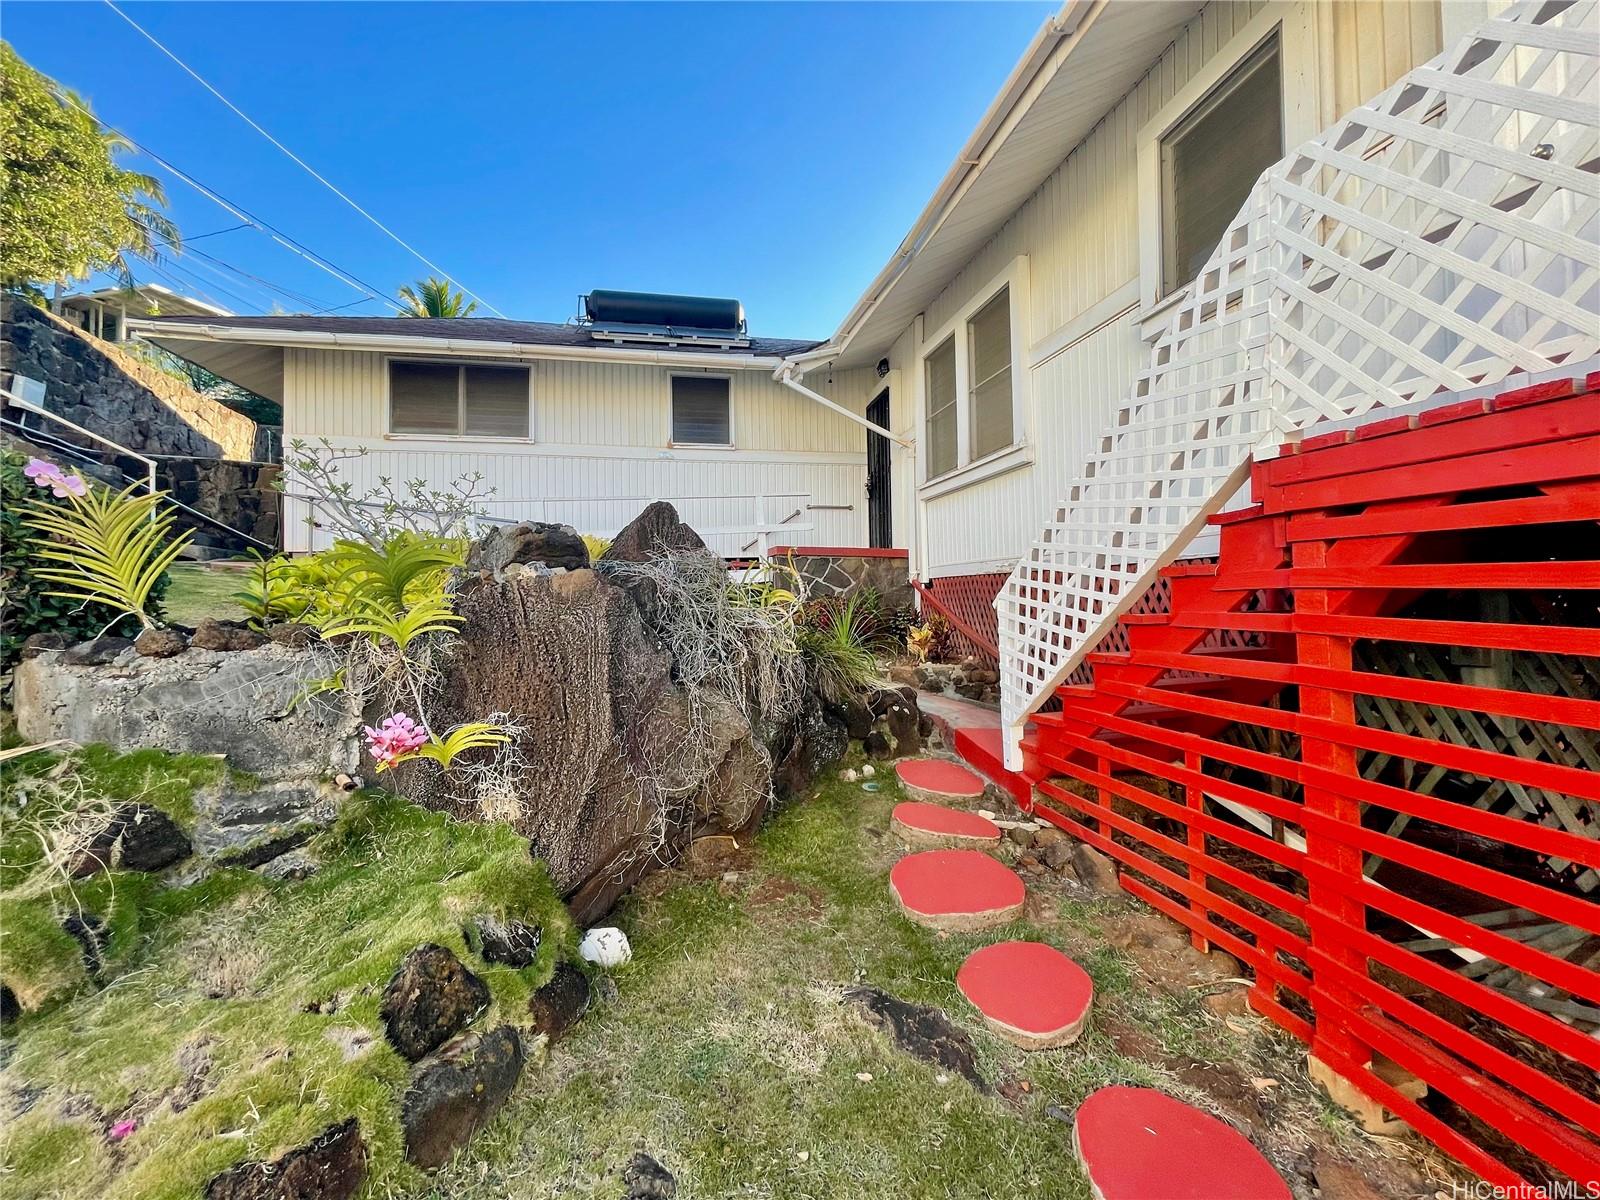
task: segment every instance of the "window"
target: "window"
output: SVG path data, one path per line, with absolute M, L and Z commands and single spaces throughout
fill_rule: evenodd
M 1284 155 L 1283 110 L 1279 38 L 1275 35 L 1246 58 L 1160 140 L 1160 159 L 1162 198 L 1161 247 L 1161 294 L 1168 295 L 1188 285 L 1199 273 L 1262 172 Z
M 957 415 L 956 346 L 953 335 L 925 358 L 927 403 L 926 429 L 928 478 L 933 478 L 954 470 L 957 464 Z
M 390 408 L 390 432 L 398 434 L 522 438 L 530 437 L 530 371 L 525 367 L 438 364 L 393 360 L 389 364 Z
M 732 444 L 730 408 L 730 382 L 724 377 L 682 375 L 671 377 L 671 440 L 673 444 L 692 445 L 728 446 Z
M 1009 286 L 986 303 L 968 322 L 971 430 L 971 456 L 978 460 L 1013 443 L 1013 412 Z

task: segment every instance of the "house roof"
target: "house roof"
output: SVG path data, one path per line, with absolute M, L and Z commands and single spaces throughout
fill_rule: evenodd
M 841 350 L 834 361 L 845 368 L 878 360 L 916 315 L 922 312 L 1100 121 L 1139 81 L 1186 24 L 1204 7 L 1202 0 L 1069 0 L 1040 30 L 916 222 L 829 341 Z
M 177 316 L 197 315 L 228 317 L 232 315 L 228 310 L 172 290 L 159 284 L 141 283 L 130 289 L 117 287 L 106 288 L 93 291 L 69 293 L 61 297 L 61 303 L 66 304 L 76 301 L 90 301 L 111 305 L 125 305 L 131 313 L 172 315 Z
M 528 357 L 550 356 L 611 361 L 642 361 L 772 369 L 785 357 L 815 348 L 819 341 L 752 337 L 741 347 L 656 344 L 638 346 L 595 340 L 586 326 L 483 318 L 427 318 L 296 316 L 233 316 L 225 317 L 161 317 L 129 321 L 131 331 L 253 392 L 281 402 L 283 397 L 283 350 L 292 347 L 380 351 L 393 354 Z

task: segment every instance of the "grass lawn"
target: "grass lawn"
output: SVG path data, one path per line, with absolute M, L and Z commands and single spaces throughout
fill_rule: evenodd
M 194 628 L 199 621 L 208 617 L 220 620 L 244 620 L 247 615 L 231 598 L 245 586 L 245 572 L 239 567 L 219 568 L 197 563 L 180 563 L 170 568 L 171 582 L 163 603 L 167 618 L 174 623 Z
M 407 949 L 437 940 L 464 954 L 458 921 L 489 897 L 545 914 L 546 950 L 527 972 L 473 965 L 494 987 L 494 1010 L 477 1025 L 518 1021 L 531 987 L 547 976 L 556 942 L 571 943 L 517 840 L 502 826 L 462 825 L 390 799 L 361 801 L 324 846 L 330 863 L 308 882 L 270 884 L 239 870 L 149 899 L 138 951 L 120 948 L 120 975 L 23 1024 L 10 1040 L 0 1095 L 0 1189 L 8 1198 L 192 1196 L 210 1173 L 240 1158 L 270 1158 L 355 1114 L 374 1157 L 363 1197 L 493 1200 L 553 1197 L 618 1200 L 621 1168 L 642 1149 L 677 1175 L 680 1199 L 941 1200 L 1033 1196 L 1087 1200 L 1070 1144 L 1070 1113 L 1091 1089 L 1114 1082 L 1156 1085 L 1226 1117 L 1254 1139 L 1305 1198 L 1316 1164 L 1334 1163 L 1389 1196 L 1432 1196 L 1435 1185 L 1329 1105 L 1305 1077 L 1303 1049 L 1255 1017 L 1213 1017 L 1193 990 L 1155 979 L 1110 942 L 1153 917 L 1129 900 L 1090 901 L 1061 882 L 1032 877 L 1025 917 L 990 935 L 937 935 L 902 917 L 887 890 L 886 871 L 902 850 L 887 828 L 899 787 L 880 773 L 877 792 L 829 777 L 813 798 L 782 811 L 751 843 L 718 861 L 652 876 L 612 917 L 632 939 L 634 960 L 598 982 L 596 1007 L 546 1058 L 534 1053 L 511 1101 L 462 1154 L 430 1177 L 400 1164 L 394 1109 L 407 1069 L 382 1036 L 376 993 Z M 1047 940 L 1073 955 L 1094 978 L 1098 994 L 1092 1024 L 1074 1046 L 1028 1055 L 986 1031 L 953 986 L 957 967 L 973 948 L 1006 937 Z M 911 1057 L 861 1020 L 841 993 L 864 982 L 911 1002 L 938 1005 L 974 1037 L 986 1090 Z M 111 1123 L 134 1115 L 141 1125 L 125 1142 L 109 1141 Z M 342 1060 L 335 1034 L 371 1046 L 355 1061 Z
M 613 917 L 632 939 L 635 958 L 615 974 L 616 994 L 555 1048 L 543 1072 L 522 1084 L 502 1114 L 427 1193 L 433 1200 L 618 1196 L 620 1167 L 639 1149 L 651 1153 L 678 1176 L 680 1198 L 762 1197 L 819 1200 L 1089 1196 L 1062 1119 L 1093 1088 L 1117 1082 L 1158 1086 L 1233 1120 L 1292 1178 L 1316 1159 L 1348 1164 L 1382 1194 L 1432 1196 L 1434 1189 L 1333 1109 L 1305 1076 L 1303 1048 L 1255 1017 L 1220 1019 L 1203 1010 L 1195 991 L 1167 992 L 1106 941 L 1121 926 L 1153 919 L 1133 901 L 1086 901 L 1032 882 L 1026 918 L 990 935 L 939 935 L 904 919 L 887 891 L 886 871 L 902 850 L 888 830 L 890 809 L 902 796 L 890 780 L 875 793 L 830 778 L 816 797 L 781 813 L 734 863 L 656 876 Z M 1073 955 L 1093 976 L 1098 994 L 1091 1028 L 1068 1048 L 1027 1054 L 987 1031 L 954 987 L 955 972 L 970 950 L 1007 936 L 1047 941 Z M 875 985 L 909 1001 L 940 1006 L 975 1038 L 990 1094 L 910 1057 L 856 1017 L 840 993 L 857 982 Z

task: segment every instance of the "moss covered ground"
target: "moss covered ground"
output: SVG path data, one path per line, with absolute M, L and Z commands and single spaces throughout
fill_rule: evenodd
M 310 880 L 275 882 L 239 868 L 216 871 L 190 886 L 168 887 L 137 873 L 113 871 L 27 899 L 23 919 L 0 926 L 0 975 L 39 967 L 12 956 L 79 954 L 77 943 L 46 937 L 59 917 L 78 911 L 115 914 L 106 972 L 92 983 L 78 966 L 77 994 L 21 1021 L 8 1033 L 0 1123 L 0 1190 L 7 1198 L 196 1197 L 210 1176 L 240 1160 L 274 1157 L 354 1114 L 372 1154 L 369 1195 L 424 1190 L 425 1179 L 403 1163 L 399 1102 L 410 1068 L 384 1039 L 377 1011 L 383 987 L 406 952 L 428 941 L 448 946 L 489 984 L 494 1002 L 477 1024 L 524 1022 L 528 996 L 574 948 L 573 931 L 544 873 L 528 856 L 526 844 L 505 827 L 460 823 L 377 792 L 352 797 L 336 824 L 312 846 L 325 864 Z M 486 965 L 465 948 L 462 925 L 486 912 L 543 926 L 539 961 L 524 970 Z M 84 769 L 138 782 L 147 803 L 157 794 L 182 813 L 186 778 L 220 767 L 212 760 L 167 759 L 168 771 L 148 755 L 97 759 L 91 750 Z M 132 1134 L 113 1141 L 111 1128 L 131 1119 Z M 8 870 L 21 871 L 22 849 L 10 847 Z M 161 776 L 164 792 L 150 789 L 150 773 Z
M 1130 901 L 1093 901 L 1066 885 L 1032 879 L 1025 917 L 990 935 L 939 935 L 905 920 L 891 901 L 885 875 L 901 849 L 888 830 L 898 787 L 880 774 L 872 790 L 831 778 L 726 857 L 653 876 L 612 916 L 633 941 L 634 960 L 600 981 L 595 1009 L 541 1061 L 531 1061 L 508 1105 L 450 1165 L 426 1178 L 402 1166 L 395 1108 L 407 1067 L 381 1039 L 377 993 L 402 954 L 424 940 L 448 944 L 492 985 L 496 1010 L 478 1024 L 520 1020 L 525 998 L 572 939 L 518 839 L 496 827 L 461 825 L 379 796 L 355 805 L 321 847 L 330 865 L 304 884 L 272 884 L 239 870 L 153 901 L 138 959 L 111 983 L 25 1023 L 11 1042 L 2 1194 L 12 1197 L 192 1197 L 208 1175 L 238 1159 L 271 1157 L 354 1113 L 374 1154 L 364 1196 L 463 1200 L 618 1199 L 624 1163 L 644 1150 L 676 1173 L 680 1198 L 802 1198 L 808 1200 L 1088 1197 L 1070 1146 L 1070 1112 L 1095 1087 L 1118 1082 L 1160 1086 L 1243 1127 L 1306 1197 L 1318 1163 L 1331 1162 L 1371 1181 L 1379 1195 L 1432 1195 L 1433 1186 L 1326 1103 L 1305 1077 L 1303 1050 L 1254 1017 L 1215 1017 L 1200 1005 L 1201 993 L 1150 977 L 1136 956 L 1112 947 L 1118 930 L 1151 917 Z M 1099 990 L 1092 1024 L 1075 1046 L 1028 1055 L 991 1034 L 971 1015 L 953 981 L 970 950 L 1004 936 L 1046 940 L 1075 956 Z M 974 1037 L 987 1091 L 911 1058 L 857 1018 L 841 993 L 859 982 L 944 1010 Z M 524 972 L 484 967 L 463 948 L 459 924 L 490 898 L 512 913 L 542 913 L 547 934 L 539 965 Z M 131 1115 L 141 1124 L 124 1142 L 108 1140 L 110 1125 Z M 363 1038 L 366 1051 L 347 1061 L 345 1047 Z

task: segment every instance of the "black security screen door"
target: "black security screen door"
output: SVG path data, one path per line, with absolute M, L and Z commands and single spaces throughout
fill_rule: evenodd
M 890 475 L 891 463 L 889 439 L 868 430 L 867 437 L 867 494 L 869 533 L 869 545 L 874 548 L 888 548 L 892 546 L 891 501 Z M 883 428 L 889 428 L 889 394 L 886 389 L 868 405 L 865 415 L 868 420 Z

